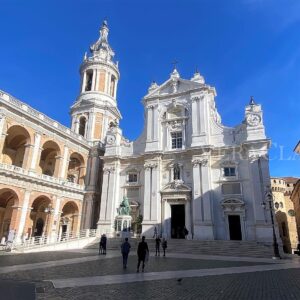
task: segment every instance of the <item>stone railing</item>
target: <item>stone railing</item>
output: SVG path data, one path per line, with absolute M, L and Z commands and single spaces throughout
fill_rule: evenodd
M 66 244 L 69 242 L 79 241 L 84 239 L 95 238 L 97 237 L 97 229 L 85 229 L 80 231 L 77 233 L 71 232 L 58 235 L 59 234 L 53 234 L 49 236 L 39 236 L 33 237 L 26 239 L 15 239 L 12 245 L 9 245 L 9 249 L 6 248 L 5 250 L 10 250 L 21 251 L 27 249 L 41 248 L 46 247 L 51 245 Z
M 27 170 L 17 166 L 1 163 L 0 164 L 0 170 L 4 170 L 12 172 L 12 173 L 31 177 L 37 179 L 39 179 L 45 182 L 56 184 L 74 189 L 83 191 L 85 187 L 83 186 L 85 185 L 81 185 L 58 178 L 42 174 L 38 174 L 34 172 Z
M 66 134 L 74 138 L 83 142 L 84 143 L 88 143 L 82 136 L 72 131 L 67 127 L 61 124 L 42 113 L 38 111 L 10 95 L 0 90 L 0 98 L 4 100 L 12 105 L 17 108 L 26 112 L 30 115 L 36 119 L 38 119 L 54 128 L 59 130 L 65 134 Z

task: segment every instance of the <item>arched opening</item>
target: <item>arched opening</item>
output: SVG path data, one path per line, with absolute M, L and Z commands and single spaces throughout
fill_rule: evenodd
M 39 165 L 40 169 L 40 173 L 50 176 L 58 176 L 57 171 L 58 173 L 58 169 L 60 150 L 59 145 L 52 141 L 48 141 L 44 143 L 43 147 L 43 151 L 42 151 Z
M 70 182 L 76 183 L 82 185 L 84 184 L 85 172 L 85 166 L 83 157 L 80 154 L 76 153 L 72 153 L 70 157 L 68 168 L 67 179 Z
M 7 130 L 7 135 L 5 139 L 5 142 L 2 153 L 3 153 L 3 157 L 2 162 L 8 164 L 14 165 L 19 167 L 23 167 L 25 164 L 26 149 L 27 150 L 25 146 L 30 144 L 30 136 L 27 130 L 24 128 L 20 126 L 16 125 L 14 125 Z
M 79 134 L 83 136 L 83 137 L 85 136 L 86 126 L 86 118 L 82 116 L 81 118 L 80 116 L 79 125 Z
M 86 73 L 86 80 L 85 87 L 85 91 L 91 91 L 92 87 L 93 76 L 93 72 L 92 70 L 88 70 Z
M 44 196 L 40 196 L 33 201 L 32 205 L 32 209 L 30 214 L 31 224 L 31 232 L 29 232 L 30 235 L 35 237 L 38 236 L 48 235 L 50 226 L 51 216 L 49 212 L 46 212 L 47 210 L 52 204 L 51 200 L 48 197 Z
M 13 208 L 18 205 L 18 197 L 16 193 L 12 190 L 8 189 L 3 189 L 1 190 L 0 191 L 0 234 L 1 240 L 4 236 L 7 240 L 8 234 L 10 229 L 15 229 L 16 224 L 14 224 L 16 221 L 16 215 L 17 211 Z
M 64 235 L 69 234 L 74 235 L 77 233 L 79 224 L 78 219 L 79 214 L 79 210 L 77 204 L 71 201 L 68 201 L 63 207 L 60 222 L 60 235 Z
M 111 77 L 110 91 L 110 95 L 113 97 L 115 97 L 115 90 L 116 78 L 113 74 Z

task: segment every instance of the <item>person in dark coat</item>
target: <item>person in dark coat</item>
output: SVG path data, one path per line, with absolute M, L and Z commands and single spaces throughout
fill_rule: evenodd
M 100 247 L 102 248 L 101 253 L 102 254 L 106 255 L 106 250 L 107 238 L 105 234 L 104 233 L 101 237 L 100 242 Z
M 145 241 L 145 236 L 143 236 L 141 241 L 138 246 L 137 253 L 138 257 L 137 272 L 139 272 L 140 263 L 142 262 L 142 272 L 144 272 L 145 263 L 146 255 L 150 255 L 149 254 L 148 244 Z
M 157 236 L 155 240 L 155 244 L 156 252 L 155 256 L 158 256 L 156 255 L 160 256 L 160 246 L 161 240 L 159 236 Z
M 126 269 L 127 267 L 127 263 L 128 257 L 130 250 L 131 246 L 129 242 L 128 243 L 128 238 L 125 238 L 125 240 L 122 244 L 121 247 L 121 251 L 123 258 L 123 268 Z
M 162 245 L 163 252 L 163 256 L 165 256 L 165 254 L 167 246 L 167 242 L 165 238 L 163 238 Z

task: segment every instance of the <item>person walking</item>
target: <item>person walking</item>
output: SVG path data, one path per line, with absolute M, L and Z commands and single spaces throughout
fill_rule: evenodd
M 101 237 L 100 242 L 99 253 L 100 255 L 100 247 L 101 249 L 101 254 L 107 255 L 106 254 L 106 250 L 107 238 L 105 234 L 104 233 Z
M 127 267 L 128 256 L 130 251 L 131 246 L 129 242 L 128 243 L 128 238 L 126 237 L 124 242 L 122 243 L 121 247 L 121 251 L 123 259 L 123 269 L 126 269 Z
M 143 236 L 141 241 L 138 246 L 137 253 L 138 257 L 137 272 L 139 272 L 139 268 L 142 261 L 142 272 L 144 272 L 145 263 L 146 255 L 148 256 L 149 254 L 148 244 L 145 241 L 145 236 Z
M 185 239 L 187 239 L 187 237 L 189 233 L 189 232 L 185 226 L 184 227 L 184 231 L 183 229 Z
M 103 254 L 103 250 L 102 239 L 103 235 L 102 234 L 99 242 L 99 254 L 98 252 L 99 256 L 101 254 Z
M 161 240 L 159 236 L 157 236 L 155 240 L 155 246 L 156 252 L 155 256 L 158 256 L 156 255 L 160 256 L 160 246 Z
M 162 245 L 163 252 L 163 256 L 165 257 L 165 253 L 167 248 L 167 242 L 165 238 L 163 238 Z
M 154 227 L 154 231 L 153 238 L 156 238 L 157 236 L 157 229 L 158 228 Z

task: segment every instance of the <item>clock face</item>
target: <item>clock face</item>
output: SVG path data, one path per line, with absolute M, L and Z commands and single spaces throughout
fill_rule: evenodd
M 115 137 L 110 135 L 111 136 L 107 136 L 106 143 L 107 141 L 107 144 L 111 145 L 115 143 Z
M 261 117 L 259 115 L 255 114 L 248 114 L 246 118 L 247 124 L 250 126 L 257 126 L 259 125 L 261 121 Z

